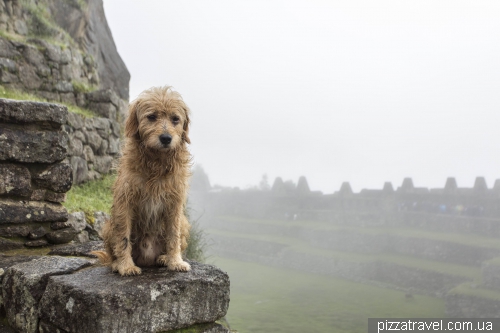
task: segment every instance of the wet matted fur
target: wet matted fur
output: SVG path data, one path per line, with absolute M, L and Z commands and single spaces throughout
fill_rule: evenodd
M 106 250 L 94 252 L 102 263 L 110 265 L 112 269 L 122 275 L 134 275 L 142 273 L 138 266 L 160 265 L 176 271 L 190 271 L 190 265 L 182 259 L 182 252 L 186 249 L 190 226 L 184 214 L 190 171 L 190 163 L 191 157 L 187 147 L 190 142 L 188 135 L 189 129 L 189 110 L 178 93 L 167 87 L 154 87 L 143 92 L 130 104 L 128 117 L 125 126 L 125 141 L 119 165 L 117 178 L 113 188 L 113 205 L 111 211 L 111 218 L 103 227 L 102 235 Z

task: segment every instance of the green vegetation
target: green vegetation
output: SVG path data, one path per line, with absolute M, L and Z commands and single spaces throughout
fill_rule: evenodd
M 81 82 L 76 81 L 72 81 L 72 85 L 75 92 L 80 93 L 86 93 L 91 92 L 97 89 L 97 87 L 93 85 L 91 85 Z
M 216 257 L 212 262 L 227 272 L 231 279 L 231 303 L 227 317 L 230 325 L 241 333 L 280 332 L 292 333 L 297 332 L 334 332 L 365 333 L 367 329 L 367 319 L 375 317 L 402 318 L 432 318 L 444 316 L 444 300 L 415 294 L 411 299 L 406 298 L 404 292 L 386 289 L 323 276 Z
M 68 109 L 69 112 L 75 113 L 88 118 L 97 117 L 97 114 L 90 110 L 81 108 L 72 104 L 63 102 L 55 101 L 49 101 L 45 99 L 35 95 L 17 90 L 10 89 L 0 86 L 0 98 L 4 98 L 16 100 L 27 100 L 41 102 L 50 102 L 65 105 Z
M 115 180 L 116 176 L 115 174 L 104 175 L 100 180 L 91 181 L 80 185 L 73 186 L 67 194 L 67 198 L 64 205 L 70 212 L 83 211 L 85 214 L 89 223 L 93 223 L 93 213 L 96 211 L 102 211 L 109 214 L 111 209 L 112 201 L 112 186 Z
M 278 226 L 284 228 L 301 227 L 309 229 L 322 230 L 339 230 L 376 235 L 386 234 L 403 237 L 419 238 L 451 242 L 459 244 L 479 247 L 500 249 L 500 245 L 498 238 L 488 237 L 472 234 L 455 233 L 428 231 L 416 228 L 400 226 L 389 226 L 385 227 L 379 226 L 364 226 L 364 227 L 344 225 L 338 225 L 326 222 L 310 221 L 299 220 L 295 221 L 269 220 L 262 220 L 229 216 L 223 216 L 218 218 L 235 223 L 240 222 L 245 222 L 270 225 Z
M 399 255 L 384 253 L 369 253 L 367 254 L 348 252 L 335 251 L 312 247 L 309 243 L 296 238 L 277 235 L 263 234 L 245 234 L 215 229 L 207 229 L 208 234 L 221 235 L 235 239 L 242 238 L 269 242 L 288 246 L 289 251 L 306 255 L 334 259 L 351 262 L 387 262 L 409 267 L 417 268 L 444 274 L 457 275 L 479 282 L 481 278 L 481 272 L 479 268 L 455 264 L 422 259 L 410 256 Z
M 485 298 L 497 301 L 500 301 L 500 292 L 495 290 L 482 288 L 478 287 L 476 283 L 464 283 L 459 285 L 450 291 L 449 294 L 458 294 L 476 297 L 481 298 Z

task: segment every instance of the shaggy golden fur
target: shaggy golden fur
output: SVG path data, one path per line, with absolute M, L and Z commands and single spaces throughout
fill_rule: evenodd
M 116 181 L 113 188 L 113 205 L 111 211 L 111 218 L 104 226 L 102 233 L 105 245 L 105 251 L 94 251 L 102 263 L 110 265 L 112 270 L 122 275 L 136 275 L 141 273 L 139 266 L 161 265 L 176 271 L 190 271 L 190 265 L 182 259 L 181 253 L 186 249 L 190 226 L 184 214 L 184 209 L 188 187 L 188 178 L 190 174 L 190 154 L 186 146 L 190 141 L 188 136 L 190 119 L 189 110 L 178 93 L 167 87 L 155 87 L 141 93 L 130 105 L 125 127 L 126 140 L 123 149 Z

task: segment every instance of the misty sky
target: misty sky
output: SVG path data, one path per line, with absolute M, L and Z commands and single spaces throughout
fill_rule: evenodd
M 276 176 L 297 181 L 300 175 L 306 176 L 312 189 L 330 193 L 339 189 L 342 181 L 349 181 L 356 192 L 364 188 L 382 188 L 384 181 L 391 181 L 394 187 L 400 186 L 404 177 L 412 177 L 415 185 L 425 187 L 443 187 L 447 176 L 455 176 L 460 187 L 472 187 L 476 176 L 484 176 L 490 188 L 500 175 L 500 1 L 438 1 L 380 1 L 291 1 L 234 1 L 104 0 L 106 15 L 118 49 L 132 76 L 130 85 L 131 99 L 150 86 L 170 85 L 180 92 L 192 110 L 191 149 L 195 163 L 201 164 L 208 173 L 212 184 L 245 187 L 258 184 L 264 172 L 272 182 Z

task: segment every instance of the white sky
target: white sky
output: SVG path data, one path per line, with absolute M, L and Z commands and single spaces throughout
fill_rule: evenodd
M 380 0 L 313 1 L 279 0 L 256 1 L 124 0 L 104 0 L 106 15 L 119 51 L 132 75 L 130 90 L 132 100 L 143 90 L 156 85 L 171 85 L 182 94 L 192 111 L 191 148 L 195 163 L 202 164 L 213 184 L 244 187 L 257 184 L 265 172 L 272 183 L 276 176 L 297 181 L 300 175 L 306 176 L 312 189 L 330 193 L 339 189 L 342 181 L 349 181 L 355 191 L 365 188 L 382 188 L 384 181 L 391 181 L 394 187 L 400 186 L 404 177 L 412 177 L 415 185 L 425 187 L 443 187 L 447 176 L 455 176 L 460 187 L 472 187 L 476 176 L 484 176 L 490 188 L 500 175 L 500 1 Z

